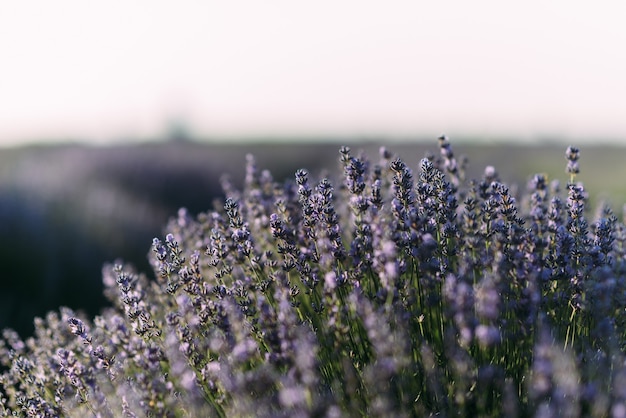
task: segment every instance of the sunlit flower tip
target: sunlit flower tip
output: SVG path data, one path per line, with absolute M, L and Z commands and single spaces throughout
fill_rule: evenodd
M 387 239 L 382 242 L 381 248 L 382 254 L 385 258 L 390 259 L 395 258 L 397 253 L 397 251 L 396 244 L 392 241 Z
M 429 233 L 426 233 L 422 235 L 422 245 L 423 245 L 425 249 L 432 249 L 437 247 L 437 242 L 433 236 Z
M 471 329 L 467 326 L 463 326 L 460 330 L 459 335 L 459 339 L 461 346 L 466 347 L 467 345 L 468 347 L 471 342 L 473 337 L 473 333 Z
M 340 149 L 340 153 L 341 155 L 340 160 L 343 164 L 347 164 L 351 159 L 350 152 L 351 152 L 350 148 L 346 146 L 342 146 Z
M 248 360 L 257 350 L 257 345 L 255 341 L 249 338 L 247 338 L 235 345 L 232 351 L 232 355 L 237 362 L 244 362 Z
M 398 266 L 397 262 L 393 261 L 389 261 L 385 263 L 385 274 L 388 279 L 392 280 L 398 277 L 399 275 Z
M 350 204 L 358 214 L 366 211 L 369 208 L 370 204 L 370 200 L 365 197 L 366 196 L 359 195 L 355 195 L 350 198 Z
M 580 152 L 578 148 L 573 146 L 569 146 L 566 150 L 566 158 L 570 161 L 578 161 Z
M 76 335 L 85 335 L 86 331 L 84 324 L 80 319 L 72 317 L 68 319 L 68 323 L 70 327 L 71 332 Z
M 324 282 L 325 286 L 328 290 L 333 290 L 336 288 L 337 282 L 337 276 L 335 272 L 334 271 L 330 271 L 325 274 L 324 278 Z
M 481 324 L 476 327 L 475 332 L 475 336 L 481 346 L 485 347 L 489 347 L 494 345 L 500 342 L 500 333 L 497 327 L 491 326 Z
M 387 148 L 383 146 L 382 145 L 379 149 L 379 154 L 382 159 L 387 160 L 391 158 L 392 156 L 391 152 L 389 152 Z
M 481 286 L 476 293 L 476 312 L 479 317 L 491 320 L 497 320 L 499 313 L 500 295 L 494 286 Z
M 434 167 L 433 162 L 426 158 L 422 158 L 420 162 L 420 167 L 422 171 L 427 172 L 433 169 Z
M 404 162 L 399 158 L 395 158 L 390 164 L 390 169 L 395 172 L 401 172 L 403 169 L 404 171 L 405 166 Z
M 547 176 L 544 174 L 535 174 L 531 179 L 529 183 L 529 188 L 532 190 L 545 190 L 547 187 Z
M 298 169 L 300 170 L 297 170 L 295 175 L 296 179 L 296 184 L 301 185 L 305 184 L 308 180 L 308 173 L 307 171 L 303 169 Z
M 569 146 L 566 151 L 566 158 L 568 161 L 566 168 L 566 172 L 572 175 L 572 179 L 574 175 L 579 173 L 579 167 L 578 163 L 579 157 L 579 151 L 577 147 Z
M 485 167 L 484 173 L 484 177 L 487 179 L 492 179 L 496 177 L 497 175 L 497 173 L 495 167 L 491 165 L 489 165 Z

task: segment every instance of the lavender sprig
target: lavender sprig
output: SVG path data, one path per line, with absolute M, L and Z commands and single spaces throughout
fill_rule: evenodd
M 502 181 L 493 166 L 486 167 L 480 179 L 465 181 L 462 159 L 455 156 L 447 136 L 439 138 L 440 157 L 424 157 L 415 168 L 383 148 L 376 164 L 345 146 L 340 151 L 341 176 L 316 179 L 304 170 L 296 171 L 295 180 L 278 183 L 248 155 L 243 190 L 224 179 L 225 201 L 197 217 L 182 208 L 169 224 L 163 238 L 154 238 L 150 258 L 155 280 L 134 272 L 129 266 L 107 265 L 103 270 L 104 293 L 112 304 L 93 320 L 64 307 L 35 322 L 35 335 L 25 341 L 8 329 L 0 340 L 0 416 L 164 416 L 168 417 L 227 416 L 307 417 L 312 416 L 622 416 L 626 410 L 625 378 L 626 316 L 626 226 L 605 206 L 590 221 L 588 193 L 579 179 L 579 149 L 568 146 L 565 189 L 542 174 L 531 176 L 526 193 Z

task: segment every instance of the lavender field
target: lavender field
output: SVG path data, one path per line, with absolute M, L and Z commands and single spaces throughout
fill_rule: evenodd
M 2 324 L 21 332 L 5 331 L 0 353 L 1 410 L 7 416 L 397 416 L 626 416 L 625 293 L 626 230 L 620 209 L 626 200 L 624 149 L 600 147 L 454 145 L 444 138 L 429 144 L 351 145 L 204 146 L 178 143 L 104 149 L 76 147 L 16 149 L 3 150 L 0 177 L 0 229 L 3 237 Z

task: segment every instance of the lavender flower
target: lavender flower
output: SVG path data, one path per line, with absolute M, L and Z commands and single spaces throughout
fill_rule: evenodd
M 150 255 L 155 281 L 127 266 L 107 265 L 103 268 L 104 293 L 112 304 L 93 320 L 64 307 L 35 320 L 35 335 L 25 341 L 8 329 L 0 340 L 0 416 L 163 416 L 170 417 L 219 416 L 305 417 L 316 416 L 621 416 L 625 415 L 626 279 L 626 226 L 605 206 L 592 221 L 588 220 L 588 194 L 582 183 L 575 183 L 580 152 L 571 146 L 566 153 L 569 178 L 563 191 L 542 173 L 531 177 L 525 194 L 501 181 L 493 165 L 486 167 L 481 179 L 465 181 L 462 158 L 456 159 L 447 136 L 439 138 L 440 157 L 424 157 L 415 170 L 384 148 L 376 164 L 345 146 L 340 151 L 341 178 L 314 179 L 306 170 L 297 170 L 294 181 L 278 183 L 248 155 L 243 191 L 224 179 L 225 202 L 195 217 L 182 208 L 169 224 L 163 238 L 154 238 Z
M 579 153 L 580 155 L 579 149 L 573 146 L 569 146 L 566 151 L 566 158 L 568 162 L 566 169 L 566 172 L 570 174 L 570 182 L 573 182 L 574 176 L 579 173 L 579 166 L 578 162 L 579 158 Z

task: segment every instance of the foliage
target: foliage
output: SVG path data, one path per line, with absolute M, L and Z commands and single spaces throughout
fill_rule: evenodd
M 35 321 L 35 336 L 23 341 L 12 330 L 4 330 L 0 359 L 3 366 L 1 409 L 5 416 L 269 416 L 426 416 L 431 414 L 466 416 L 621 416 L 626 412 L 625 300 L 626 282 L 626 227 L 604 206 L 592 222 L 588 221 L 586 189 L 577 181 L 579 151 L 571 146 L 566 151 L 568 179 L 564 189 L 541 174 L 533 177 L 526 192 L 516 199 L 513 189 L 501 182 L 494 168 L 489 165 L 480 180 L 465 181 L 463 164 L 456 159 L 446 137 L 439 138 L 441 156 L 422 159 L 417 177 L 406 164 L 383 148 L 376 163 L 343 147 L 339 155 L 344 177 L 335 184 L 325 178 L 314 184 L 305 170 L 296 171 L 295 181 L 278 183 L 249 156 L 243 191 L 224 181 L 225 202 L 193 219 L 183 208 L 169 224 L 165 239 L 154 238 L 151 262 L 157 278 L 153 281 L 128 266 L 110 265 L 103 267 L 104 293 L 113 305 L 91 320 L 65 308 Z

